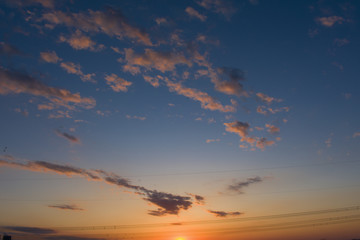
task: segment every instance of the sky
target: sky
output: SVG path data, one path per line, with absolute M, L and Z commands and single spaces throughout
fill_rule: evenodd
M 360 112 L 359 103 L 360 1 L 315 1 L 213 0 L 155 1 L 1 0 L 0 8 L 0 235 L 11 235 L 14 240 L 109 240 L 132 239 L 167 240 L 273 240 L 277 239 L 338 240 L 359 238 L 360 204 Z

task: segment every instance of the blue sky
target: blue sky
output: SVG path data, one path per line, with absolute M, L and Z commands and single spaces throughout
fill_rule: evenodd
M 360 134 L 359 89 L 359 4 L 355 1 L 231 1 L 213 0 L 179 1 L 79 1 L 22 0 L 0 2 L 0 106 L 1 110 L 0 127 L 0 186 L 6 194 L 0 199 L 3 210 L 13 217 L 0 220 L 1 232 L 10 232 L 19 239 L 31 238 L 37 229 L 51 229 L 61 226 L 88 226 L 203 221 L 198 229 L 182 227 L 183 239 L 212 239 L 220 235 L 211 235 L 206 221 L 221 220 L 215 229 L 220 232 L 235 226 L 226 224 L 229 219 L 354 206 L 358 204 L 358 163 Z M 352 222 L 345 224 L 326 222 L 337 226 L 330 231 L 329 227 L 306 228 L 302 236 L 314 239 L 322 232 L 327 239 L 355 238 L 356 229 Z M 239 232 L 227 238 L 266 239 L 297 236 L 297 230 L 274 231 L 266 237 L 259 234 L 247 235 Z M 173 225 L 169 231 L 157 230 L 148 236 L 139 234 L 143 229 L 138 228 L 135 238 L 181 239 Z M 87 240 L 84 232 L 69 233 L 57 230 L 42 233 L 42 239 L 64 239 L 64 234 Z M 116 231 L 110 239 L 127 238 Z M 37 217 L 33 222 L 24 219 L 36 212 Z M 285 228 L 286 220 L 280 220 L 279 225 Z M 100 238 L 90 231 L 91 238 Z

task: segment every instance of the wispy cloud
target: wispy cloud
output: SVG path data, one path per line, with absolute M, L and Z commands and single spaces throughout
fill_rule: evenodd
M 126 118 L 129 119 L 135 119 L 143 121 L 146 120 L 146 117 L 144 116 L 128 115 L 126 115 Z
M 360 137 L 360 132 L 356 132 L 353 134 L 353 138 Z
M 191 7 L 187 7 L 185 10 L 186 13 L 191 17 L 197 18 L 198 19 L 203 22 L 205 22 L 207 18 L 207 16 L 200 14 L 198 11 Z
M 346 21 L 343 17 L 337 16 L 331 16 L 327 17 L 320 17 L 315 20 L 321 25 L 327 27 L 331 27 L 335 25 L 336 24 L 341 24 Z
M 144 53 L 135 53 L 133 49 L 127 48 L 125 51 L 125 59 L 127 68 L 139 66 L 148 69 L 155 69 L 160 71 L 163 73 L 167 71 L 173 71 L 176 65 L 181 64 L 190 66 L 193 64 L 181 53 L 174 52 L 170 51 L 166 52 L 161 51 L 157 51 L 150 49 L 145 49 Z
M 127 92 L 129 87 L 132 85 L 132 82 L 127 81 L 120 77 L 119 78 L 116 74 L 112 74 L 110 75 L 106 75 L 105 78 L 107 84 L 116 92 L 121 92 L 119 91 L 126 92 Z
M 262 182 L 264 179 L 258 176 L 250 178 L 248 178 L 244 181 L 237 181 L 232 184 L 231 184 L 226 188 L 232 192 L 235 192 L 239 194 L 243 194 L 243 188 L 248 187 L 250 185 Z
M 31 171 L 42 172 L 50 172 L 58 174 L 70 176 L 75 175 L 84 177 L 90 180 L 102 181 L 106 183 L 130 190 L 137 195 L 142 197 L 143 200 L 157 207 L 157 210 L 150 210 L 148 214 L 155 216 L 176 215 L 180 213 L 180 211 L 189 209 L 195 201 L 201 200 L 201 196 L 197 195 L 188 196 L 184 196 L 148 189 L 142 186 L 134 185 L 127 179 L 110 172 L 107 172 L 103 170 L 88 170 L 67 165 L 56 164 L 43 161 L 15 161 L 14 158 L 10 158 L 0 157 L 0 167 L 6 166 L 7 167 L 18 168 Z
M 219 139 L 208 139 L 207 138 L 206 143 L 218 142 L 221 140 Z
M 55 205 L 48 205 L 48 207 L 53 208 L 64 210 L 82 211 L 85 209 L 78 207 L 77 205 L 71 204 L 73 205 L 65 204 L 57 204 Z
M 149 34 L 142 30 L 129 23 L 125 17 L 120 10 L 116 10 L 112 8 L 108 7 L 105 11 L 94 11 L 90 10 L 87 12 L 71 13 L 67 13 L 60 11 L 55 11 L 46 13 L 42 15 L 42 20 L 47 22 L 46 26 L 49 28 L 53 28 L 57 25 L 65 25 L 69 27 L 74 28 L 81 30 L 85 32 L 104 33 L 110 36 L 115 36 L 120 39 L 124 37 L 136 40 L 139 43 L 150 46 L 152 45 Z
M 277 99 L 269 96 L 263 93 L 260 92 L 255 95 L 259 98 L 258 99 L 265 103 L 269 104 L 269 105 L 273 103 L 274 102 L 282 102 L 282 100 L 281 99 Z
M 70 109 L 74 109 L 74 106 L 82 107 L 87 109 L 92 108 L 96 105 L 96 101 L 92 98 L 85 98 L 80 96 L 80 93 L 72 93 L 68 90 L 59 88 L 51 87 L 46 85 L 35 78 L 25 73 L 17 72 L 19 71 L 8 70 L 0 68 L 0 95 L 15 94 L 25 93 L 31 95 L 45 98 L 51 102 L 54 106 L 59 107 L 65 107 Z
M 29 227 L 20 226 L 6 226 L 5 229 L 12 231 L 23 232 L 23 233 L 38 234 L 42 235 L 45 234 L 52 234 L 56 233 L 56 231 L 52 229 L 48 228 Z
M 82 72 L 80 64 L 76 64 L 72 62 L 61 62 L 60 66 L 68 73 L 73 74 L 80 76 L 81 80 L 85 82 L 89 82 L 96 83 L 96 81 L 92 78 L 96 75 L 94 73 L 90 74 L 85 74 Z
M 4 42 L 0 42 L 0 55 L 5 55 L 9 56 L 14 55 L 26 55 L 23 52 L 16 47 L 10 44 Z
M 72 143 L 80 144 L 81 143 L 80 139 L 76 137 L 65 132 L 63 132 L 59 130 L 55 130 L 56 135 L 57 135 L 64 138 Z
M 265 124 L 265 127 L 269 129 L 267 131 L 272 134 L 274 134 L 280 132 L 280 128 L 270 124 Z
M 229 20 L 230 18 L 237 10 L 232 4 L 230 1 L 222 0 L 201 0 L 197 2 L 198 4 L 206 9 L 214 12 L 223 15 Z
M 224 217 L 235 216 L 239 216 L 245 213 L 237 212 L 239 211 L 233 212 L 218 211 L 208 210 L 208 212 L 216 216 L 217 217 L 226 218 Z

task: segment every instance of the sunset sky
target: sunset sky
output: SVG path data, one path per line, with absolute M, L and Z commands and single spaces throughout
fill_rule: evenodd
M 168 240 L 248 240 L 315 239 L 341 240 L 360 238 L 360 106 L 360 1 L 321 1 L 210 0 L 176 1 L 154 0 L 148 1 L 0 0 L 0 235 L 9 234 L 15 240 L 112 240 L 129 239 Z

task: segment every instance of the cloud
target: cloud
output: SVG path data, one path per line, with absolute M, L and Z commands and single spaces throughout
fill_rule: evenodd
M 275 141 L 271 140 L 267 140 L 267 138 L 263 137 L 261 138 L 257 138 L 256 143 L 256 147 L 262 150 L 264 150 L 266 146 L 271 146 L 275 144 Z
M 353 138 L 360 137 L 360 132 L 356 132 L 353 134 Z
M 128 91 L 128 87 L 132 85 L 132 82 L 127 81 L 122 78 L 118 77 L 116 74 L 112 74 L 110 75 L 106 75 L 105 79 L 107 84 L 116 92 L 121 92 L 119 91 L 126 92 Z
M 258 99 L 265 103 L 269 104 L 269 105 L 273 103 L 274 102 L 282 102 L 282 100 L 281 99 L 277 99 L 269 96 L 263 93 L 259 93 L 261 92 L 257 93 L 256 95 L 258 98 Z
M 327 17 L 320 17 L 315 20 L 321 25 L 327 27 L 331 27 L 336 24 L 336 23 L 341 24 L 346 21 L 343 17 L 337 16 L 331 16 Z
M 19 7 L 24 7 L 34 5 L 41 5 L 46 8 L 54 8 L 55 4 L 55 0 L 21 0 L 6 0 L 7 3 L 11 5 L 13 5 Z
M 72 143 L 76 143 L 79 144 L 81 143 L 79 139 L 76 137 L 67 133 L 59 131 L 60 130 L 56 130 L 55 133 L 59 136 L 64 138 Z
M 274 114 L 279 112 L 283 112 L 283 111 L 287 112 L 291 109 L 288 107 L 273 108 L 264 106 L 258 106 L 257 108 L 257 112 L 260 114 L 266 115 L 269 114 Z
M 232 184 L 227 187 L 227 189 L 231 191 L 231 192 L 235 192 L 239 194 L 243 194 L 243 188 L 248 187 L 248 186 L 253 184 L 262 182 L 263 180 L 263 178 L 256 176 L 257 177 L 248 178 L 244 181 L 239 181 Z
M 176 83 L 171 81 L 167 79 L 164 79 L 165 82 L 170 91 L 176 92 L 178 94 L 200 102 L 203 109 L 208 109 L 214 111 L 216 110 L 222 112 L 235 112 L 236 110 L 234 106 L 230 105 L 223 105 L 218 101 L 214 98 L 210 96 L 206 93 L 196 89 L 184 87 L 180 82 Z
M 167 22 L 166 18 L 156 18 L 155 21 L 158 25 L 166 24 Z
M 219 139 L 208 139 L 207 138 L 206 143 L 218 142 L 221 140 Z
M 92 77 L 96 75 L 94 73 L 90 74 L 84 74 L 81 69 L 81 66 L 72 62 L 63 62 L 59 65 L 68 73 L 73 74 L 80 76 L 81 80 L 85 82 L 89 82 L 96 83 L 96 82 Z
M 267 131 L 272 134 L 274 134 L 280 132 L 280 128 L 277 127 L 273 125 L 269 124 L 265 124 L 265 127 L 269 129 Z
M 237 211 L 235 212 L 216 211 L 208 210 L 209 213 L 213 214 L 217 217 L 221 217 L 225 218 L 223 217 L 235 216 L 239 216 L 243 214 L 245 214 Z
M 248 133 L 250 126 L 247 122 L 233 121 L 235 122 L 225 123 L 224 124 L 226 128 L 225 130 L 228 132 L 230 132 L 238 134 L 241 138 L 241 139 L 245 139 L 248 137 Z
M 181 64 L 191 66 L 192 64 L 182 53 L 168 52 L 163 52 L 157 51 L 150 49 L 145 49 L 145 53 L 141 54 L 134 53 L 134 49 L 127 48 L 125 51 L 125 59 L 127 63 L 125 66 L 127 66 L 127 68 L 139 66 L 144 67 L 147 69 L 155 69 L 160 71 L 163 73 L 167 71 L 173 71 L 176 65 Z
M 4 42 L 0 42 L 0 55 L 5 55 L 9 56 L 14 55 L 18 55 L 20 56 L 25 55 L 23 52 L 16 47 L 10 44 Z
M 88 49 L 92 51 L 96 51 L 100 50 L 104 48 L 104 45 L 99 45 L 97 46 L 96 42 L 95 42 L 89 38 L 90 37 L 84 35 L 80 30 L 76 30 L 74 34 L 71 35 L 71 37 L 67 38 L 63 36 L 60 36 L 60 41 L 62 42 L 66 42 L 73 48 L 77 50 L 79 50 Z
M 195 203 L 199 205 L 205 205 L 205 198 L 202 196 L 194 194 L 188 193 L 187 194 L 191 196 L 195 199 Z
M 50 52 L 41 52 L 40 55 L 41 59 L 46 62 L 51 63 L 56 63 L 60 61 L 62 61 L 62 59 L 58 57 L 55 51 L 50 51 L 52 52 L 48 51 Z
M 193 8 L 191 7 L 187 7 L 185 10 L 186 13 L 191 17 L 198 18 L 200 21 L 205 22 L 207 18 L 207 16 L 201 14 Z
M 230 17 L 238 10 L 234 7 L 233 7 L 230 1 L 222 0 L 202 0 L 197 2 L 198 4 L 206 9 L 222 15 L 224 15 L 229 21 Z
M 28 117 L 29 113 L 25 108 L 25 110 L 19 109 L 21 108 L 17 108 L 13 110 L 16 111 L 14 112 L 21 113 L 23 116 Z
M 129 119 L 137 119 L 142 121 L 146 120 L 146 117 L 144 116 L 140 116 L 132 115 L 134 116 L 128 115 L 126 115 L 126 118 Z
M 58 204 L 56 205 L 48 205 L 48 207 L 53 208 L 64 210 L 82 211 L 84 210 L 84 209 L 77 206 L 77 205 L 62 204 Z
M 53 236 L 47 236 L 43 239 L 48 240 L 107 240 L 104 238 L 98 238 L 86 237 L 72 236 L 60 235 L 57 235 Z
M 49 100 L 55 106 L 59 107 L 60 106 L 72 109 L 74 108 L 74 105 L 88 109 L 92 108 L 96 105 L 96 101 L 92 98 L 84 98 L 80 96 L 80 93 L 72 93 L 65 89 L 57 88 L 48 86 L 31 76 L 27 74 L 11 70 L 8 70 L 0 68 L 0 95 L 15 94 L 26 93 L 35 96 L 43 97 Z
M 43 14 L 41 19 L 49 23 L 45 25 L 49 28 L 53 28 L 57 25 L 65 25 L 68 27 L 79 29 L 85 32 L 89 32 L 102 33 L 106 34 L 110 36 L 115 36 L 120 39 L 124 38 L 124 37 L 136 40 L 139 43 L 150 46 L 152 45 L 149 34 L 142 30 L 130 24 L 120 10 L 116 10 L 112 8 L 108 7 L 105 11 L 96 11 L 88 10 L 88 12 L 72 13 L 67 13 L 59 11 L 55 11 Z
M 131 190 L 137 195 L 142 197 L 143 200 L 156 206 L 157 210 L 150 210 L 148 214 L 155 216 L 175 215 L 179 214 L 181 210 L 187 210 L 192 207 L 193 202 L 191 197 L 187 196 L 182 196 L 155 190 L 151 190 L 141 186 L 131 184 L 129 180 L 113 173 L 102 170 L 88 170 L 67 165 L 56 164 L 43 161 L 14 161 L 16 159 L 0 156 L 0 167 L 5 166 L 7 167 L 18 168 L 31 171 L 42 172 L 50 172 L 58 174 L 70 176 L 75 175 L 84 177 L 90 180 L 102 181 L 106 183 Z M 195 197 L 196 201 L 200 199 Z
M 145 81 L 149 83 L 154 87 L 156 88 L 160 86 L 159 81 L 159 80 L 160 79 L 149 76 L 144 75 L 143 77 Z
M 338 46 L 339 47 L 341 47 L 350 43 L 350 41 L 348 39 L 344 38 L 341 39 L 337 38 L 334 40 L 334 44 Z
M 42 235 L 43 234 L 52 234 L 56 233 L 56 231 L 52 229 L 48 228 L 29 227 L 17 226 L 7 226 L 3 228 L 10 230 L 11 231 L 23 232 L 24 233 L 38 234 Z

